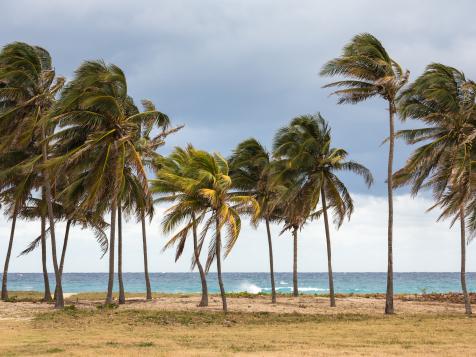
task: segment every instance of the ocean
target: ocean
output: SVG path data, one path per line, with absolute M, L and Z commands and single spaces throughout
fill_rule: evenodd
M 394 278 L 395 293 L 404 293 L 459 292 L 461 289 L 459 277 L 459 273 L 395 273 Z M 336 293 L 384 293 L 386 288 L 386 273 L 341 273 L 333 273 Z M 152 290 L 156 292 L 171 293 L 197 293 L 202 290 L 198 273 L 150 273 Z M 270 292 L 270 282 L 268 273 L 224 273 L 223 278 L 226 291 L 231 292 L 266 293 Z M 106 290 L 108 277 L 107 273 L 63 273 L 63 291 L 72 293 L 81 292 L 100 292 Z M 35 291 L 43 291 L 43 277 L 41 273 L 8 273 L 8 290 Z M 328 293 L 327 273 L 299 273 L 299 291 L 305 294 L 324 294 Z M 123 273 L 125 288 L 127 292 L 145 292 L 144 273 Z M 292 293 L 292 273 L 275 273 L 276 290 L 280 293 Z M 209 292 L 219 292 L 216 276 L 216 273 L 208 273 L 208 280 Z M 469 291 L 476 291 L 476 273 L 466 273 Z M 50 280 L 51 288 L 54 289 L 54 275 L 50 274 Z M 118 286 L 116 279 L 115 286 L 116 291 Z

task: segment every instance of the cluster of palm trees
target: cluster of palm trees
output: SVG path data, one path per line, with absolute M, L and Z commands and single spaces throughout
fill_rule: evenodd
M 76 224 L 93 229 L 104 253 L 109 255 L 109 277 L 106 303 L 111 303 L 115 270 L 116 222 L 117 230 L 119 304 L 125 301 L 122 273 L 122 216 L 132 216 L 141 221 L 147 298 L 151 298 L 147 258 L 146 220 L 154 215 L 154 202 L 169 205 L 162 220 L 162 230 L 171 236 L 163 249 L 176 248 L 175 260 L 181 258 L 188 236 L 194 241 L 191 269 L 198 268 L 202 286 L 201 306 L 208 306 L 207 272 L 215 262 L 224 312 L 227 305 L 222 273 L 222 257 L 229 255 L 240 234 L 242 218 L 249 218 L 253 226 L 265 223 L 268 243 L 272 303 L 276 303 L 271 223 L 281 225 L 281 234 L 290 231 L 293 238 L 293 295 L 298 296 L 298 234 L 308 222 L 323 218 L 327 249 L 330 305 L 335 307 L 329 215 L 338 227 L 353 214 L 354 208 L 352 197 L 339 177 L 340 172 L 349 171 L 361 176 L 369 187 L 374 179 L 365 166 L 348 159 L 345 149 L 333 147 L 330 126 L 320 114 L 299 116 L 275 133 L 271 153 L 254 137 L 239 143 L 229 158 L 189 146 L 175 148 L 169 156 L 161 156 L 157 151 L 169 134 L 179 131 L 180 127 L 170 128 L 170 120 L 149 101 L 142 101 L 142 112 L 128 94 L 126 78 L 120 68 L 100 61 L 86 61 L 78 69 L 70 83 L 55 75 L 49 55 L 44 49 L 19 42 L 4 46 L 0 57 L 0 201 L 13 222 L 5 263 L 1 297 L 8 300 L 7 275 L 17 218 L 41 220 L 41 233 L 22 254 L 41 247 L 45 286 L 45 300 L 51 300 L 46 264 L 46 239 L 49 234 L 56 280 L 55 307 L 63 307 L 61 280 L 70 226 Z M 409 74 L 387 52 L 378 39 L 366 33 L 357 35 L 345 46 L 341 55 L 322 66 L 321 75 L 341 78 L 324 87 L 337 87 L 338 104 L 355 103 L 381 96 L 388 104 L 389 132 L 388 178 L 388 263 L 385 313 L 394 314 L 393 294 L 393 188 L 410 184 L 413 195 L 425 188 L 432 188 L 436 207 L 441 209 L 441 218 L 452 217 L 452 223 L 460 221 L 461 265 L 461 282 L 467 315 L 472 313 L 466 285 L 465 264 L 466 231 L 473 235 L 476 227 L 476 197 L 472 171 L 473 155 L 472 144 L 476 134 L 476 84 L 455 68 L 431 63 L 415 82 L 408 84 Z M 421 144 L 410 157 L 404 167 L 393 172 L 394 142 L 398 137 L 410 144 Z M 395 131 L 394 122 L 396 114 L 402 119 L 420 120 L 425 124 L 424 128 Z M 67 222 L 61 258 L 57 259 L 55 223 L 62 220 Z M 199 259 L 206 239 L 209 243 L 205 264 Z M 156 177 L 148 181 L 146 169 L 154 170 Z M 109 224 L 103 219 L 110 212 Z M 109 238 L 103 232 L 109 228 Z
M 224 312 L 227 306 L 221 270 L 222 231 L 226 232 L 224 243 L 224 257 L 230 253 L 240 233 L 242 216 L 248 216 L 255 227 L 261 222 L 265 222 L 268 239 L 272 303 L 276 303 L 272 242 L 270 227 L 271 221 L 282 225 L 282 231 L 291 230 L 294 238 L 293 293 L 298 296 L 297 262 L 298 232 L 309 221 L 324 216 L 328 256 L 331 306 L 335 306 L 331 259 L 331 249 L 328 216 L 329 208 L 333 214 L 337 225 L 341 225 L 345 217 L 350 217 L 354 208 L 351 196 L 337 173 L 348 170 L 363 176 L 369 186 L 373 180 L 368 169 L 354 161 L 346 161 L 347 153 L 344 149 L 331 147 L 331 133 L 327 123 L 320 114 L 297 117 L 276 133 L 272 155 L 254 138 L 248 139 L 239 144 L 228 160 L 216 153 L 212 154 L 197 149 L 190 145 L 185 149 L 177 148 L 167 157 L 163 157 L 157 161 L 158 165 L 157 177 L 151 181 L 152 191 L 158 195 L 157 201 L 171 203 L 163 220 L 164 233 L 175 232 L 164 248 L 176 247 L 176 260 L 181 256 L 188 236 L 193 236 L 192 268 L 197 265 L 202 280 L 202 299 L 199 306 L 208 306 L 206 274 L 215 259 Z M 201 248 L 209 230 L 211 235 L 205 269 L 200 262 Z
M 86 61 L 76 70 L 74 79 L 67 83 L 64 78 L 56 76 L 49 53 L 45 49 L 16 42 L 5 46 L 0 53 L 0 201 L 12 221 L 10 238 L 6 255 L 2 284 L 2 300 L 8 300 L 7 277 L 17 218 L 41 219 L 41 233 L 22 254 L 28 253 L 41 245 L 46 302 L 52 300 L 46 266 L 47 232 L 50 239 L 56 287 L 54 295 L 55 307 L 63 308 L 62 275 L 70 227 L 76 224 L 94 229 L 102 250 L 109 253 L 109 278 L 106 302 L 111 304 L 115 267 L 115 254 L 116 220 L 118 225 L 118 265 L 120 304 L 125 301 L 122 279 L 122 243 L 121 220 L 123 215 L 132 215 L 142 222 L 144 259 L 147 297 L 152 298 L 148 273 L 145 221 L 153 215 L 153 200 L 148 186 L 147 167 L 153 167 L 157 154 L 156 149 L 163 144 L 166 136 L 181 128 L 170 128 L 169 118 L 154 107 L 153 103 L 147 100 L 142 101 L 143 111 L 139 110 L 128 93 L 125 75 L 119 67 L 99 61 Z M 63 219 L 67 222 L 61 258 L 57 257 L 57 223 Z M 108 224 L 103 219 L 108 211 L 111 218 Z M 110 232 L 109 239 L 103 231 L 108 227 Z

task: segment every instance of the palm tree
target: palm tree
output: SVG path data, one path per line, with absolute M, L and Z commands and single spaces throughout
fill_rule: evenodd
M 325 228 L 328 264 L 328 276 L 331 307 L 335 307 L 335 296 L 332 271 L 331 246 L 328 216 L 328 209 L 332 207 L 335 217 L 335 221 L 338 227 L 342 224 L 345 217 L 350 218 L 354 208 L 352 199 L 346 187 L 336 174 L 342 171 L 350 171 L 363 177 L 368 186 L 372 185 L 373 179 L 369 170 L 360 164 L 352 161 L 346 161 L 347 153 L 344 149 L 331 147 L 331 131 L 326 121 L 321 115 L 303 115 L 292 120 L 289 126 L 280 130 L 275 140 L 275 155 L 286 159 L 288 169 L 298 172 L 299 188 L 310 210 L 315 212 L 317 204 L 321 201 L 322 208 L 310 216 L 315 218 L 323 214 Z
M 200 220 L 203 220 L 206 205 L 206 201 L 194 190 L 190 190 L 190 183 L 196 184 L 197 172 L 191 169 L 191 164 L 195 149 L 190 145 L 185 149 L 177 148 L 167 157 L 160 157 L 156 158 L 157 177 L 151 181 L 151 191 L 159 195 L 155 202 L 174 203 L 167 210 L 162 223 L 163 229 L 166 234 L 174 231 L 185 219 L 185 225 L 179 228 L 178 232 L 171 237 L 164 247 L 164 250 L 177 245 L 175 260 L 177 261 L 181 256 L 191 230 L 193 240 L 193 252 L 191 268 L 197 266 L 201 281 L 202 293 L 201 300 L 198 306 L 203 307 L 208 306 L 208 290 L 206 277 L 206 273 L 200 261 L 200 255 L 203 242 L 203 238 L 199 244 L 198 239 L 197 227 Z
M 151 115 L 143 117 L 139 124 L 137 140 L 135 145 L 145 167 L 151 169 L 155 169 L 154 164 L 159 155 L 156 150 L 165 144 L 165 137 L 180 130 L 183 126 L 169 129 L 170 123 L 169 117 L 165 114 L 158 111 L 153 103 L 149 100 L 142 100 L 142 105 L 145 111 L 158 113 L 152 117 Z M 143 251 L 144 269 L 146 288 L 146 300 L 152 300 L 152 294 L 148 266 L 147 240 L 146 227 L 146 217 L 148 216 L 151 220 L 154 214 L 152 198 L 150 194 L 144 196 L 141 192 L 137 191 L 135 197 L 136 197 L 137 215 L 141 222 Z M 156 128 L 161 130 L 157 135 L 152 136 L 152 131 Z
M 276 303 L 276 293 L 273 262 L 273 255 L 272 240 L 270 228 L 270 222 L 277 220 L 276 209 L 278 202 L 277 198 L 278 194 L 275 182 L 273 178 L 273 163 L 268 152 L 256 139 L 252 138 L 244 141 L 237 146 L 229 160 L 231 176 L 234 187 L 254 197 L 258 202 L 260 206 L 260 219 L 265 221 L 268 243 L 269 258 L 270 270 L 271 292 L 272 304 Z
M 239 235 L 241 228 L 241 214 L 251 215 L 252 219 L 257 220 L 259 213 L 259 205 L 253 197 L 232 191 L 232 181 L 229 175 L 229 167 L 227 161 L 220 155 L 194 149 L 189 146 L 186 151 L 177 148 L 169 163 L 173 170 L 167 170 L 167 163 L 161 167 L 163 171 L 158 173 L 158 180 L 151 183 L 157 192 L 170 193 L 179 192 L 179 198 L 165 196 L 162 200 L 169 200 L 177 202 L 168 212 L 164 220 L 164 231 L 170 231 L 185 219 L 191 219 L 188 225 L 181 229 L 169 242 L 169 246 L 173 245 L 175 241 L 180 240 L 178 253 L 179 257 L 189 229 L 196 230 L 196 225 L 203 221 L 200 243 L 194 244 L 195 256 L 195 261 L 199 261 L 197 252 L 210 228 L 214 230 L 209 246 L 208 256 L 205 270 L 208 271 L 215 260 L 217 265 L 217 273 L 222 301 L 223 311 L 227 313 L 227 303 L 222 276 L 221 259 L 222 239 L 221 232 L 224 227 L 227 231 L 225 249 L 224 253 L 225 257 L 230 253 Z M 179 175 L 182 163 L 187 163 L 185 175 Z M 181 162 L 172 162 L 176 158 Z M 196 213 L 200 213 L 200 217 L 196 217 Z M 176 164 L 179 167 L 173 168 Z
M 15 42 L 4 47 L 0 54 L 0 82 L 3 84 L 0 95 L 4 108 L 1 113 L 0 118 L 2 129 L 2 143 L 0 149 L 2 153 L 25 149 L 34 142 L 34 138 L 39 141 L 38 145 L 41 149 L 41 155 L 35 155 L 26 159 L 22 169 L 44 163 L 48 160 L 49 143 L 48 136 L 54 129 L 48 119 L 49 113 L 55 101 L 55 96 L 64 85 L 64 78 L 55 76 L 50 55 L 45 49 L 19 42 Z M 53 208 L 52 183 L 49 176 L 51 172 L 46 168 L 42 168 L 43 183 L 50 226 L 52 255 L 57 288 L 59 293 L 55 303 L 55 308 L 62 308 L 64 305 L 61 280 L 57 258 Z M 12 228 L 10 242 L 13 240 L 15 222 L 21 200 L 14 203 Z M 8 249 L 11 253 L 11 243 Z
M 369 33 L 364 33 L 355 36 L 344 48 L 341 56 L 326 63 L 320 72 L 321 76 L 341 76 L 347 79 L 327 84 L 324 88 L 333 87 L 343 88 L 333 92 L 339 97 L 338 104 L 348 103 L 355 104 L 376 97 L 381 97 L 388 102 L 389 120 L 389 146 L 387 179 L 388 201 L 388 260 L 387 283 L 385 314 L 394 314 L 393 294 L 394 296 L 393 281 L 393 186 L 392 180 L 394 149 L 394 117 L 396 113 L 396 100 L 400 90 L 408 80 L 409 71 L 404 71 L 398 63 L 391 58 L 379 40 Z
M 412 129 L 399 131 L 396 136 L 404 138 L 409 144 L 423 143 L 412 154 L 403 168 L 395 173 L 395 186 L 410 184 L 412 188 L 412 194 L 416 195 L 422 188 L 431 187 L 436 203 L 431 209 L 437 207 L 443 208 L 439 219 L 453 217 L 452 224 L 460 219 L 461 267 L 461 283 L 464 297 L 466 314 L 471 315 L 471 307 L 466 287 L 465 266 L 466 225 L 465 220 L 467 206 L 468 212 L 473 213 L 474 183 L 472 166 L 474 161 L 473 141 L 476 136 L 476 84 L 466 79 L 463 73 L 454 68 L 440 64 L 434 63 L 428 66 L 423 74 L 403 92 L 399 99 L 399 112 L 403 119 L 411 118 L 422 121 L 429 126 L 419 129 Z
M 63 191 L 77 199 L 79 190 L 79 209 L 94 209 L 100 212 L 109 211 L 111 216 L 109 247 L 109 274 L 106 304 L 111 304 L 114 279 L 114 253 L 116 223 L 119 195 L 124 185 L 124 171 L 128 169 L 134 172 L 144 192 L 148 192 L 147 177 L 144 166 L 135 147 L 135 140 L 139 127 L 138 123 L 145 117 L 158 115 L 158 111 L 148 111 L 139 113 L 133 109 L 134 103 L 127 93 L 127 83 L 123 71 L 115 65 L 109 65 L 101 61 L 87 61 L 82 64 L 75 73 L 75 78 L 65 87 L 54 114 L 61 130 L 53 135 L 56 142 L 57 150 L 60 154 L 56 158 L 49 161 L 49 166 L 58 167 L 66 170 L 74 168 L 75 176 L 71 178 L 71 184 Z

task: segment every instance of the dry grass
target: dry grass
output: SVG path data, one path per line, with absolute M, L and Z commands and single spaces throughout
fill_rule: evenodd
M 238 297 L 230 298 L 231 313 L 225 316 L 218 311 L 219 303 L 214 301 L 209 309 L 191 308 L 198 300 L 196 296 L 175 297 L 177 306 L 166 306 L 171 296 L 162 295 L 153 301 L 148 303 L 130 300 L 127 305 L 116 308 L 97 308 L 97 303 L 81 299 L 79 304 L 61 311 L 53 311 L 51 305 L 30 302 L 0 303 L 0 356 L 49 355 L 96 356 L 100 355 L 129 356 L 155 355 L 160 356 L 180 356 L 273 355 L 335 356 L 341 355 L 382 356 L 400 355 L 465 356 L 474 355 L 476 350 L 476 319 L 464 317 L 461 305 L 441 303 L 430 303 L 399 301 L 397 307 L 400 314 L 383 317 L 379 298 L 340 298 L 336 310 L 328 308 L 326 299 L 314 297 L 302 297 L 295 299 L 280 296 L 277 311 L 285 310 L 285 313 L 264 311 L 264 307 L 270 307 L 267 297 L 242 298 Z M 248 306 L 254 306 L 253 312 L 247 312 Z

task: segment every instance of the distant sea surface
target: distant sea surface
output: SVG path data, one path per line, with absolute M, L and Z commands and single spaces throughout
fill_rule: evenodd
M 459 273 L 419 273 L 395 273 L 394 277 L 395 293 L 405 293 L 456 292 L 461 290 Z M 334 273 L 335 290 L 339 293 L 384 293 L 386 289 L 386 273 Z M 198 273 L 151 273 L 150 278 L 153 292 L 174 293 L 197 293 L 202 290 Z M 223 277 L 225 288 L 228 292 L 270 293 L 270 286 L 269 273 L 224 273 Z M 64 273 L 63 278 L 63 291 L 72 293 L 81 292 L 100 292 L 106 290 L 108 277 L 107 273 Z M 8 290 L 37 291 L 43 291 L 43 277 L 41 273 L 9 273 L 8 278 Z M 299 291 L 305 294 L 324 294 L 328 293 L 327 273 L 299 273 Z M 144 273 L 123 273 L 126 292 L 145 292 Z M 275 273 L 276 290 L 281 293 L 292 293 L 292 273 Z M 219 292 L 215 273 L 208 273 L 208 284 L 210 292 Z M 466 273 L 470 291 L 476 291 L 476 273 Z M 54 289 L 54 275 L 50 274 L 50 280 L 51 288 Z M 115 286 L 116 291 L 118 286 L 116 279 Z

